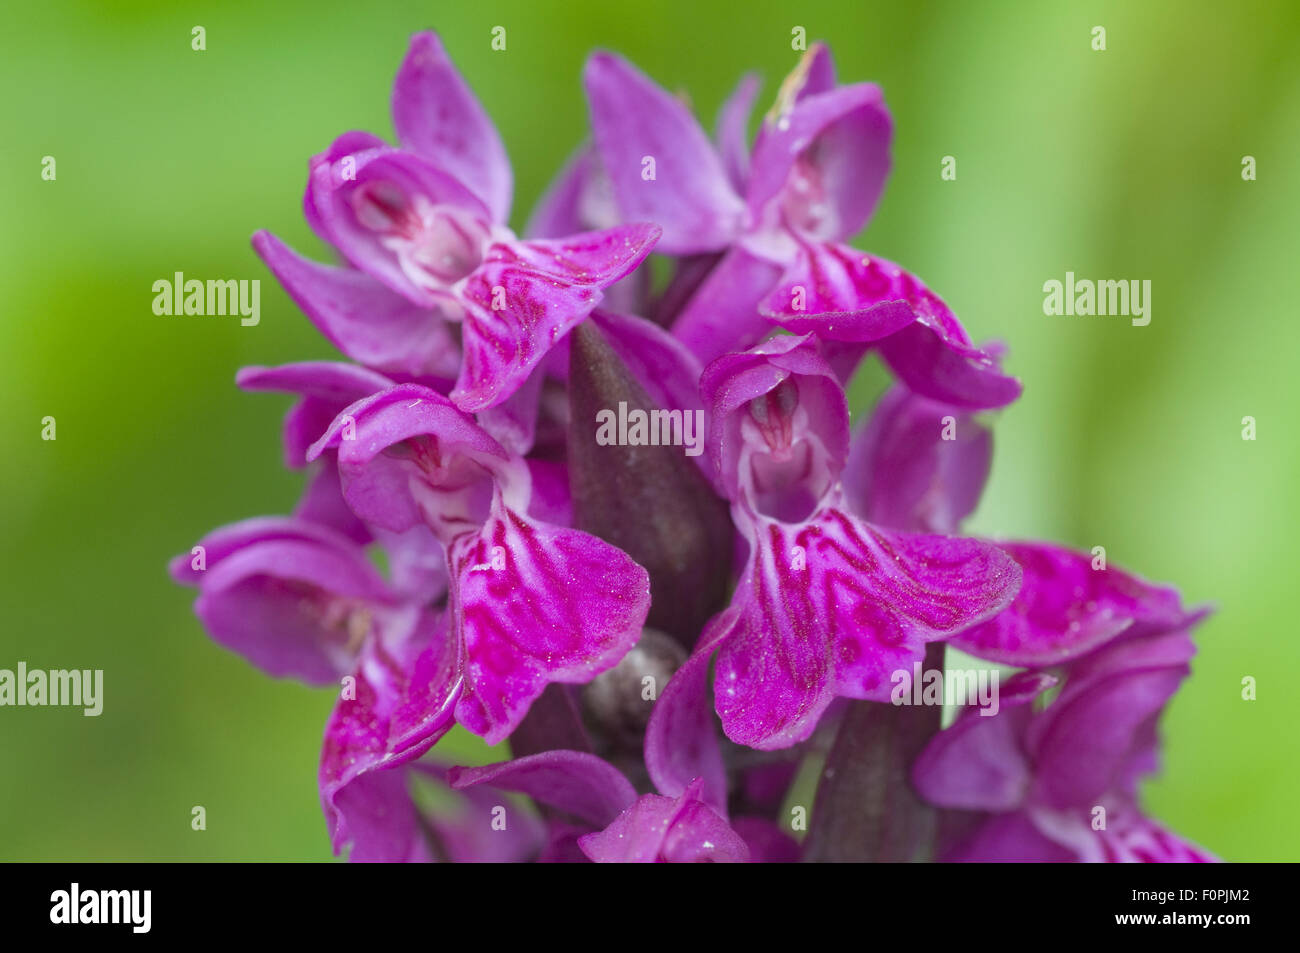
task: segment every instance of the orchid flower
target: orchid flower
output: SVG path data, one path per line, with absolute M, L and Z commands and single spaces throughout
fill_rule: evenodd
M 335 247 L 350 267 L 323 266 L 304 259 L 266 231 L 254 236 L 254 247 L 306 314 L 349 357 L 380 370 L 435 375 L 458 366 L 452 399 L 462 410 L 475 411 L 499 405 L 518 389 L 560 338 L 601 302 L 601 290 L 633 270 L 658 239 L 659 227 L 644 222 L 547 240 L 519 241 L 506 225 L 512 194 L 512 173 L 498 133 L 431 32 L 416 35 L 393 83 L 392 112 L 400 149 L 367 132 L 347 132 L 312 160 L 303 206 L 306 218 L 319 237 Z M 459 355 L 451 344 L 446 322 L 461 324 Z
M 308 452 L 309 460 L 336 449 L 345 499 L 363 520 L 397 534 L 425 524 L 444 550 L 450 577 L 451 636 L 465 657 L 464 686 L 455 707 L 457 722 L 494 744 L 509 735 L 549 682 L 585 682 L 616 663 L 636 641 L 648 610 L 649 589 L 647 573 L 619 550 L 590 535 L 529 517 L 533 483 L 524 459 L 511 454 L 446 397 L 420 385 L 406 383 L 349 405 Z
M 895 373 L 919 394 L 972 407 L 1000 407 L 1019 396 L 1019 383 L 1003 375 L 989 355 L 975 347 L 951 310 L 921 282 L 892 263 L 857 252 L 842 243 L 864 226 L 879 200 L 889 170 L 892 123 L 879 87 L 866 83 L 837 86 L 829 50 L 818 43 L 786 79 L 747 159 L 743 132 L 754 85 L 743 83 L 723 111 L 721 148 L 714 147 L 684 105 L 619 57 L 602 53 L 590 58 L 584 76 L 597 148 L 620 210 L 625 219 L 649 218 L 664 228 L 658 251 L 680 255 L 722 255 L 676 318 L 673 331 L 704 361 L 758 343 L 777 323 L 796 333 L 813 331 L 852 348 L 855 362 L 874 344 Z

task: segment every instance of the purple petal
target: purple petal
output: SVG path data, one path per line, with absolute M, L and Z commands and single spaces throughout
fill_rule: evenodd
M 556 822 L 552 822 L 550 826 L 547 843 L 537 858 L 537 863 L 586 863 L 590 862 L 579 846 L 579 839 L 589 832 L 583 828 Z
M 1113 810 L 1107 829 L 1103 835 L 1107 845 L 1108 860 L 1113 862 L 1172 863 L 1220 863 L 1218 857 L 1196 844 L 1172 832 L 1157 822 L 1134 811 L 1131 818 L 1122 818 L 1123 823 L 1116 825 Z
M 747 193 L 750 214 L 756 222 L 773 214 L 764 207 L 775 201 L 780 207 L 779 220 L 807 237 L 840 242 L 862 229 L 880 198 L 890 167 L 889 149 L 893 125 L 879 86 L 863 83 L 805 96 L 788 112 L 766 126 L 755 146 Z
M 1149 667 L 1136 667 L 1107 675 L 1092 677 L 1073 676 L 1059 698 L 1029 727 L 1026 745 L 1036 763 L 1035 798 L 1052 807 L 1088 806 L 1109 791 L 1122 789 L 1129 777 L 1129 769 L 1136 747 L 1149 741 L 1148 722 L 1158 716 L 1190 671 L 1185 661 L 1163 664 L 1152 661 Z M 1168 641 L 1184 641 L 1177 633 Z
M 593 145 L 584 145 L 565 165 L 539 201 L 523 233 L 528 238 L 558 238 L 590 230 L 612 228 L 620 223 L 620 217 L 609 181 L 600 165 L 599 157 Z
M 201 542 L 206 552 L 207 569 L 193 570 L 187 556 L 173 561 L 172 573 L 180 581 L 199 584 L 200 592 L 194 610 L 215 640 L 275 677 L 294 677 L 311 684 L 331 683 L 351 668 L 359 636 L 406 624 L 394 608 L 394 595 L 354 543 L 329 529 L 295 519 L 251 520 L 215 532 Z
M 759 305 L 780 277 L 781 268 L 737 245 L 728 251 L 683 307 L 673 325 L 673 334 L 702 362 L 708 362 L 726 353 L 751 347 L 772 331 L 771 323 L 759 312 Z
M 662 794 L 675 797 L 687 790 L 696 779 L 701 779 L 701 800 L 720 813 L 726 814 L 727 778 L 716 729 L 708 682 L 709 666 L 715 651 L 730 631 L 728 614 L 723 613 L 709 623 L 690 657 L 674 674 L 656 701 L 646 731 L 644 743 L 645 763 L 652 781 Z
M 578 844 L 590 859 L 601 863 L 644 863 L 749 862 L 749 849 L 744 840 L 716 813 L 701 801 L 695 788 L 691 788 L 675 799 L 652 794 L 642 796 L 603 831 L 581 837 Z
M 513 183 L 510 163 L 498 132 L 446 54 L 436 33 L 424 32 L 414 36 L 396 77 L 392 93 L 393 122 L 401 144 L 452 174 L 472 190 L 490 210 L 494 222 L 505 223 L 509 215 Z
M 649 575 L 621 551 L 588 534 L 533 521 L 505 507 L 498 493 L 490 517 L 479 533 L 459 536 L 448 551 L 453 580 L 452 607 L 468 659 L 466 691 L 457 707 L 457 721 L 492 744 L 508 736 L 549 682 L 585 683 L 617 663 L 638 640 L 649 608 Z
M 948 306 L 919 280 L 895 264 L 843 246 L 803 245 L 800 259 L 791 268 L 791 281 L 784 282 L 769 296 L 763 311 L 782 326 L 802 332 L 815 331 L 821 337 L 850 342 L 876 341 L 882 356 L 898 377 L 913 391 L 935 400 L 966 408 L 985 409 L 1004 405 L 1015 399 L 1022 389 L 1018 381 L 1002 373 L 994 356 L 971 345 L 968 335 Z M 806 283 L 806 306 L 800 311 L 794 286 Z M 888 337 L 879 337 L 887 326 L 904 324 Z M 916 317 L 913 322 L 903 324 L 904 306 Z M 829 308 L 819 315 L 816 308 Z
M 992 432 L 973 416 L 960 410 L 913 394 L 902 387 L 895 387 L 881 399 L 868 423 L 853 440 L 843 478 L 846 496 L 854 512 L 877 525 L 911 532 L 956 533 L 961 523 L 976 508 L 991 466 Z
M 236 383 L 241 389 L 253 391 L 276 391 L 317 398 L 342 408 L 362 398 L 394 385 L 391 379 L 368 368 L 342 362 L 322 361 L 306 361 L 271 367 L 249 366 L 240 369 L 236 375 Z
M 312 176 L 318 167 L 324 167 L 328 173 L 342 160 L 347 159 L 354 166 L 360 156 L 370 153 L 387 150 L 392 147 L 382 139 L 370 133 L 355 130 L 344 134 L 333 141 L 325 152 L 314 156 L 309 161 L 308 187 L 302 200 L 304 216 L 312 230 L 322 241 L 330 244 L 332 240 L 316 204 L 317 198 L 311 187 Z
M 733 597 L 737 628 L 720 650 L 715 679 L 715 699 L 725 732 L 733 741 L 766 750 L 787 747 L 809 737 L 827 706 L 836 696 L 888 701 L 892 672 L 907 671 L 924 656 L 924 643 L 949 636 L 998 612 L 1012 600 L 1021 580 L 1018 565 L 998 549 L 976 540 L 892 533 L 856 520 L 835 507 L 832 499 L 802 525 L 753 516 L 751 559 Z
M 947 862 L 1004 863 L 1050 863 L 1073 862 L 1078 859 L 1075 853 L 1040 832 L 1028 815 L 1022 812 L 993 815 L 967 839 L 939 859 Z
M 654 221 L 665 229 L 659 251 L 676 255 L 723 250 L 739 233 L 745 214 L 744 203 L 731 187 L 723 163 L 688 108 L 620 57 L 599 52 L 588 59 L 583 78 L 588 97 L 595 140 L 624 219 Z M 655 178 L 642 178 L 648 157 L 655 161 Z
M 244 390 L 257 391 L 275 391 L 299 394 L 302 398 L 290 411 L 285 420 L 284 439 L 287 466 L 298 467 L 305 466 L 307 449 L 322 435 L 339 412 L 356 401 L 394 385 L 393 381 L 384 375 L 360 366 L 338 362 L 314 361 L 271 367 L 252 366 L 243 368 L 236 374 L 236 384 Z
M 413 304 L 361 271 L 328 266 L 306 260 L 266 231 L 256 233 L 252 245 L 291 297 L 323 335 L 344 354 L 366 366 L 393 373 L 454 376 L 460 355 L 446 323 L 427 307 Z
M 743 193 L 749 170 L 749 149 L 747 127 L 750 115 L 762 80 L 757 74 L 747 73 L 739 82 L 736 88 L 723 104 L 717 118 L 715 136 L 718 151 L 731 184 L 737 193 Z
M 343 692 L 327 724 L 319 773 L 322 802 L 336 853 L 348 839 L 356 839 L 352 859 L 402 860 L 406 842 L 416 835 L 406 817 L 407 808 L 397 794 L 395 777 L 402 778 L 401 790 L 405 793 L 405 773 L 394 769 L 425 753 L 452 727 L 454 704 L 461 685 L 461 663 L 455 642 L 447 637 L 446 621 L 426 612 L 410 637 L 381 647 L 373 644 L 362 654 L 351 692 Z M 356 831 L 358 814 L 374 819 L 378 812 L 372 798 L 377 794 L 385 795 L 386 809 L 397 817 L 373 827 L 390 838 L 381 845 L 369 843 L 368 831 Z M 352 787 L 359 786 L 369 807 L 358 803 Z M 374 775 L 389 777 L 376 781 Z
M 795 334 L 814 333 L 826 340 L 863 343 L 882 340 L 916 321 L 915 303 L 920 300 L 911 276 L 881 259 L 866 258 L 859 252 L 842 244 L 800 242 L 797 253 L 761 306 L 761 312 Z
M 636 791 L 623 774 L 599 757 L 585 752 L 555 750 L 482 767 L 450 769 L 449 780 L 452 787 L 458 790 L 486 784 L 502 790 L 519 792 L 598 828 L 606 827 L 626 808 L 636 800 Z
M 998 545 L 1022 566 L 1024 581 L 1019 594 L 1007 611 L 951 640 L 954 646 L 973 655 L 1014 666 L 1045 667 L 1075 659 L 1104 644 L 1136 622 L 1173 625 L 1184 617 L 1177 591 L 1154 585 L 1114 568 L 1093 569 L 1094 556 L 1047 544 L 1017 542 Z
M 1002 373 L 997 360 L 987 351 L 973 346 L 957 319 L 937 297 L 927 292 L 917 307 L 917 321 L 878 343 L 881 355 L 896 376 L 915 392 L 939 401 L 973 409 L 988 409 L 1005 406 L 1019 397 L 1022 387 L 1018 380 Z
M 337 449 L 346 500 L 355 513 L 368 523 L 393 532 L 402 532 L 424 521 L 424 515 L 412 491 L 413 481 L 428 483 L 428 467 L 439 472 L 436 461 L 466 458 L 464 465 L 485 477 L 508 464 L 510 456 L 466 414 L 456 408 L 447 398 L 421 385 L 403 384 L 347 407 L 309 452 L 309 460 L 330 449 Z M 459 475 L 461 481 L 473 481 L 472 471 Z M 451 479 L 456 474 L 443 473 L 439 479 Z
M 758 863 L 794 863 L 800 860 L 800 844 L 776 824 L 764 818 L 752 817 L 739 817 L 731 821 L 731 826 L 735 833 L 744 840 L 748 848 L 751 862 Z
M 372 533 L 347 505 L 343 493 L 335 456 L 331 453 L 318 461 L 304 494 L 294 511 L 295 518 L 331 528 L 363 547 L 372 541 Z
M 172 559 L 169 564 L 169 573 L 174 581 L 183 585 L 199 585 L 206 577 L 206 571 L 227 557 L 250 545 L 272 541 L 315 541 L 326 547 L 349 546 L 348 541 L 332 529 L 295 518 L 276 516 L 272 517 L 255 517 L 221 527 L 211 532 L 199 542 L 204 550 L 205 569 L 196 569 L 192 564 L 195 557 L 191 554 L 183 554 Z
M 308 186 L 317 214 L 328 239 L 351 264 L 415 304 L 429 308 L 453 302 L 452 287 L 475 267 L 494 231 L 490 212 L 458 179 L 414 153 L 386 148 L 357 155 L 354 167 L 320 164 L 313 168 Z
M 1061 812 L 1038 810 L 1030 813 L 1032 820 L 1040 834 L 1075 855 L 1070 859 L 1087 863 L 1216 863 L 1218 858 L 1196 845 L 1183 839 L 1141 813 L 1136 805 L 1123 800 L 1110 799 L 1099 805 L 1105 809 L 1105 827 L 1095 830 L 1091 823 L 1093 817 L 1091 809 Z
M 396 770 L 365 773 L 332 794 L 325 807 L 335 853 L 339 854 L 347 843 L 353 844 L 348 859 L 355 863 L 389 863 L 426 862 L 432 859 L 421 833 L 418 812 L 407 788 L 407 771 Z
M 1057 682 L 1052 676 L 1039 673 L 1020 673 L 1008 680 L 998 693 L 999 710 L 993 716 L 974 706 L 965 707 L 952 725 L 932 738 L 913 765 L 912 776 L 914 787 L 927 801 L 944 807 L 1002 812 L 1019 809 L 1031 785 L 1033 769 L 1021 745 L 1026 725 L 1033 714 L 1028 704 Z

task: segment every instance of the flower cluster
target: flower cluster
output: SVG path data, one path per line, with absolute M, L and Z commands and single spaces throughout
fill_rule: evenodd
M 296 395 L 283 429 L 286 464 L 311 472 L 295 513 L 218 528 L 171 565 L 174 578 L 199 590 L 195 610 L 214 639 L 271 675 L 339 689 L 320 755 L 319 792 L 334 848 L 356 860 L 784 861 L 814 856 L 810 845 L 836 839 L 865 858 L 873 854 L 821 791 L 804 839 L 786 811 L 795 774 L 806 758 L 842 758 L 862 717 L 887 712 L 901 673 L 942 668 L 942 644 L 1015 670 L 996 707 L 968 706 L 942 731 L 935 711 L 893 794 L 934 820 L 923 854 L 932 859 L 1209 860 L 1140 812 L 1136 783 L 1155 767 L 1157 718 L 1189 670 L 1190 631 L 1204 613 L 1183 609 L 1177 594 L 1060 547 L 956 536 L 988 476 L 992 438 L 981 415 L 1020 396 L 997 347 L 975 347 L 948 305 L 903 268 L 845 245 L 871 217 L 890 167 L 891 117 L 875 84 L 839 84 L 829 50 L 817 44 L 783 83 L 752 144 L 746 134 L 758 80 L 747 76 L 724 106 L 711 139 L 684 104 L 616 55 L 595 53 L 583 71 L 593 131 L 517 236 L 509 227 L 512 172 L 500 137 L 432 33 L 416 35 L 396 75 L 391 104 L 397 143 L 349 131 L 311 160 L 302 209 L 312 230 L 339 253 L 339 265 L 311 262 L 265 231 L 252 244 L 298 306 L 348 360 L 242 369 L 239 386 Z M 898 379 L 863 425 L 852 430 L 844 387 L 872 351 Z M 508 740 L 512 759 L 481 767 L 452 766 L 432 750 L 455 724 L 493 744 Z M 626 405 L 650 412 L 650 438 L 596 441 L 596 415 Z M 684 455 L 673 436 L 699 414 L 708 453 Z

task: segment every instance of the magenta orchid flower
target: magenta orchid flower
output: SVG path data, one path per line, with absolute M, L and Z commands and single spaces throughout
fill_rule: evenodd
M 306 261 L 265 231 L 254 237 L 254 247 L 313 322 L 349 357 L 382 371 L 438 375 L 458 366 L 452 400 L 464 410 L 476 411 L 498 405 L 519 389 L 557 341 L 601 302 L 601 290 L 632 271 L 658 240 L 659 227 L 643 223 L 545 240 L 519 241 L 507 227 L 513 178 L 499 135 L 431 32 L 415 36 L 393 84 L 392 111 L 400 149 L 364 132 L 348 132 L 312 160 L 303 211 L 317 235 L 337 249 L 350 267 L 336 268 Z M 452 345 L 446 322 L 460 324 L 460 352 Z
M 722 111 L 719 148 L 711 144 L 685 106 L 617 56 L 599 54 L 590 59 L 584 76 L 601 163 L 624 218 L 656 220 L 665 231 L 658 250 L 675 255 L 722 255 L 677 316 L 673 331 L 704 361 L 760 341 L 775 322 L 797 333 L 815 330 L 827 339 L 854 344 L 859 358 L 871 345 L 913 390 L 933 398 L 974 407 L 1001 407 L 1020 394 L 1019 383 L 1003 375 L 989 355 L 973 346 L 954 314 L 935 294 L 896 265 L 864 255 L 841 244 L 864 226 L 880 198 L 890 166 L 891 120 L 878 87 L 867 83 L 837 86 L 829 50 L 817 44 L 785 82 L 747 157 L 743 130 L 755 87 L 744 83 Z
M 194 610 L 217 642 L 240 654 L 273 677 L 292 677 L 313 685 L 334 683 L 353 671 L 363 646 L 372 641 L 390 646 L 405 641 L 420 624 L 420 607 L 407 600 L 379 574 L 356 543 L 331 528 L 296 518 L 254 518 L 216 530 L 202 539 L 193 552 L 176 557 L 170 565 L 174 580 L 199 588 Z
M 1038 632 L 1012 655 L 1022 659 L 1071 659 L 1049 670 L 1036 668 L 1014 676 L 1001 693 L 999 713 L 989 718 L 972 706 L 953 725 L 932 740 L 915 764 L 913 776 L 918 789 L 931 803 L 977 813 L 964 834 L 949 845 L 943 859 L 968 861 L 1207 862 L 1216 858 L 1145 816 L 1139 808 L 1137 780 L 1157 767 L 1156 724 L 1167 702 L 1190 672 L 1188 662 L 1195 650 L 1188 634 L 1204 613 L 1194 613 L 1156 623 L 1126 617 L 1123 633 L 1096 649 L 1062 648 L 1058 632 Z M 1060 594 L 1037 590 L 1012 610 L 1031 616 L 1059 612 Z M 1118 617 L 1112 604 L 1078 625 L 1093 633 L 1116 624 Z M 1059 694 L 1042 708 L 1043 692 L 1059 686 Z M 1062 589 L 1073 583 L 1068 575 L 1056 581 Z
M 1174 589 L 1154 585 L 1104 563 L 1104 558 L 1042 543 L 999 542 L 1022 569 L 1021 590 L 1006 610 L 950 639 L 949 644 L 979 658 L 1023 669 L 1002 688 L 996 715 L 967 706 L 953 726 L 933 738 L 913 770 L 916 786 L 932 803 L 963 812 L 942 858 L 950 860 L 1020 861 L 1042 860 L 1196 862 L 1215 858 L 1147 819 L 1138 808 L 1137 779 L 1156 767 L 1155 721 L 1185 676 L 1194 649 L 1189 632 L 1206 614 L 1186 611 Z M 955 530 L 976 504 L 988 472 L 991 444 L 988 428 L 966 412 L 894 388 L 853 443 L 845 485 L 859 506 L 883 524 L 902 528 Z M 1050 689 L 1060 691 L 1044 708 Z
M 464 686 L 455 708 L 456 721 L 495 744 L 514 730 L 532 702 L 550 682 L 585 682 L 616 663 L 638 638 L 648 610 L 649 588 L 647 574 L 623 553 L 593 536 L 531 518 L 532 476 L 523 459 L 508 452 L 446 397 L 418 384 L 400 385 L 353 404 L 339 416 L 308 454 L 311 459 L 328 449 L 337 450 L 345 500 L 363 520 L 397 534 L 425 524 L 443 548 L 451 581 L 449 607 L 452 635 L 465 657 Z
M 711 625 L 713 635 L 703 649 L 719 652 L 714 683 L 717 710 L 729 739 L 760 749 L 782 748 L 807 738 L 835 697 L 888 700 L 891 672 L 909 668 L 924 655 L 924 643 L 953 635 L 998 613 L 1012 600 L 1021 576 L 1015 562 L 995 547 L 973 540 L 895 532 L 865 523 L 845 508 L 841 478 L 848 451 L 848 412 L 843 390 L 811 337 L 784 337 L 713 362 L 702 377 L 702 389 L 711 409 L 711 455 L 732 503 L 733 521 L 749 545 L 749 558 L 728 611 Z

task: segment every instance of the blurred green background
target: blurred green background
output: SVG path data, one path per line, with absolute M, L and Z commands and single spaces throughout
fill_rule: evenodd
M 327 859 L 330 855 L 314 783 L 320 736 L 333 694 L 268 679 L 207 640 L 190 613 L 192 594 L 169 583 L 164 563 L 214 526 L 254 514 L 288 512 L 302 479 L 280 468 L 279 425 L 289 398 L 241 393 L 232 384 L 236 367 L 333 356 L 250 251 L 248 236 L 265 226 L 307 252 L 320 252 L 299 214 L 307 157 L 349 128 L 389 135 L 389 84 L 412 31 L 433 26 L 499 126 L 516 167 L 516 227 L 586 128 L 578 72 L 596 46 L 620 50 L 669 87 L 687 90 L 710 129 L 716 108 L 744 69 L 763 73 L 762 109 L 793 62 L 791 27 L 831 42 L 843 79 L 881 82 L 896 119 L 895 173 L 861 245 L 913 269 L 952 304 L 976 339 L 1003 338 L 1026 396 L 997 419 L 995 472 L 973 530 L 1106 548 L 1111 561 L 1219 607 L 1200 633 L 1195 672 L 1166 716 L 1166 769 L 1145 791 L 1149 808 L 1175 829 L 1233 861 L 1297 859 L 1294 685 L 1300 662 L 1295 626 L 1300 328 L 1286 283 L 1296 275 L 1300 139 L 1300 9 L 1293 3 L 752 3 L 688 2 L 320 3 L 190 5 L 159 2 L 9 4 L 0 33 L 4 128 L 0 137 L 3 412 L 0 416 L 0 667 L 103 668 L 106 710 L 98 719 L 67 708 L 0 708 L 0 859 Z M 235 318 L 154 316 L 151 283 L 179 270 L 193 277 L 262 278 L 262 324 L 243 328 Z M 1042 283 L 1072 270 L 1080 277 L 1151 279 L 1152 324 L 1136 329 L 1123 318 L 1044 316 Z M 854 388 L 859 410 L 883 382 L 878 372 Z M 1242 156 L 1257 157 L 1258 181 L 1242 181 Z M 192 806 L 207 808 L 207 831 L 190 830 Z M 507 27 L 507 51 L 489 49 L 494 25 Z M 1258 701 L 1240 700 L 1245 675 L 1258 678 Z M 957 158 L 957 180 L 940 180 L 942 156 Z M 207 51 L 191 51 L 192 26 L 206 27 Z M 57 418 L 57 441 L 41 441 L 43 416 Z M 57 158 L 57 180 L 40 179 L 44 155 Z M 1242 441 L 1244 415 L 1257 419 L 1258 440 Z M 1090 48 L 1095 25 L 1107 28 L 1107 51 Z M 465 758 L 486 757 L 468 738 L 455 739 Z

